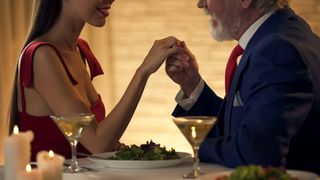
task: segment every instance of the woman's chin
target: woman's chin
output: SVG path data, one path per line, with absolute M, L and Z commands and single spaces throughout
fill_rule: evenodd
M 106 24 L 106 20 L 102 20 L 98 21 L 89 23 L 91 25 L 97 27 L 102 27 Z

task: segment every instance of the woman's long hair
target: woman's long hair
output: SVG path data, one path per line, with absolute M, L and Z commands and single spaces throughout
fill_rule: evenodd
M 27 38 L 24 44 L 23 49 L 31 42 L 36 38 L 44 34 L 49 31 L 56 22 L 59 17 L 61 14 L 62 4 L 62 0 L 36 0 L 34 13 L 33 14 L 33 19 L 31 28 Z M 11 107 L 9 111 L 9 130 L 11 135 L 13 128 L 14 124 L 15 125 L 19 124 L 18 113 L 18 96 L 17 85 L 21 83 L 17 81 L 18 72 L 18 68 L 17 66 L 16 71 L 11 100 Z M 21 87 L 21 91 L 23 90 Z

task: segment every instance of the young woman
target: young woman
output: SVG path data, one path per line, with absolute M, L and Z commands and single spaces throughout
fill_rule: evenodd
M 103 73 L 101 67 L 85 41 L 78 38 L 86 22 L 97 27 L 104 26 L 113 0 L 37 0 L 36 9 L 32 28 L 20 57 L 12 108 L 11 113 L 11 125 L 18 124 L 21 131 L 32 130 L 36 136 L 32 144 L 32 161 L 38 151 L 51 149 L 55 152 L 70 158 L 70 146 L 49 116 L 53 114 L 58 115 L 71 115 L 83 113 L 95 113 L 95 120 L 83 130 L 78 151 L 96 153 L 114 150 L 119 144 L 119 140 L 126 128 L 137 106 L 149 76 L 157 70 L 169 55 L 177 53 L 184 53 L 183 49 L 176 46 L 179 42 L 175 37 L 169 37 L 156 41 L 142 63 L 137 69 L 123 96 L 111 112 L 106 117 L 103 102 L 93 86 L 91 81 L 94 77 Z M 88 65 L 90 73 L 86 71 Z

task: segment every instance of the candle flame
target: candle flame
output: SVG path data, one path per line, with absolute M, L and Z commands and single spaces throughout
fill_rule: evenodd
M 196 130 L 196 129 L 193 125 L 191 128 L 192 133 L 191 131 L 191 134 L 193 138 L 196 138 L 197 137 Z
M 30 164 L 27 164 L 26 167 L 26 172 L 31 172 L 32 169 Z
M 13 129 L 13 134 L 19 134 L 19 129 L 17 125 L 15 125 Z
M 49 152 L 49 157 L 52 158 L 54 157 L 54 153 L 51 149 Z

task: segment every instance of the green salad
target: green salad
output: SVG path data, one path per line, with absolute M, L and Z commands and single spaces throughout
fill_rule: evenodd
M 284 168 L 266 167 L 251 165 L 247 166 L 240 166 L 235 169 L 231 174 L 230 176 L 222 176 L 216 179 L 217 180 L 298 180 L 298 178 L 291 177 L 286 171 Z
M 118 151 L 115 155 L 108 158 L 108 159 L 113 160 L 161 160 L 178 159 L 180 158 L 177 153 L 173 148 L 172 149 L 167 151 L 165 147 L 161 147 L 160 144 L 153 143 L 152 140 L 149 143 L 147 140 L 146 144 L 141 144 L 140 146 L 134 145 L 129 146 L 120 151 Z

